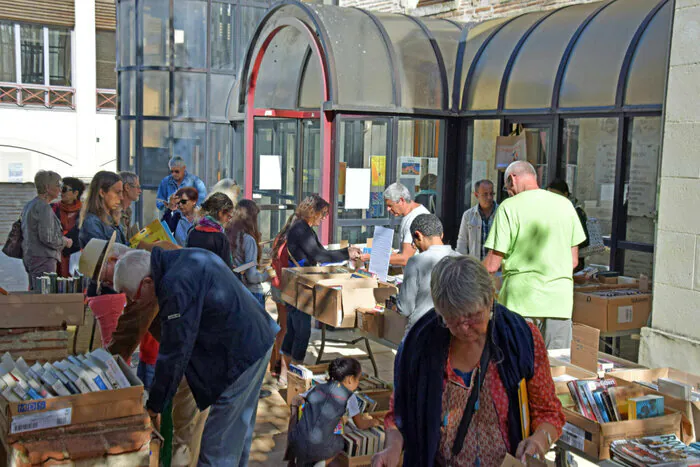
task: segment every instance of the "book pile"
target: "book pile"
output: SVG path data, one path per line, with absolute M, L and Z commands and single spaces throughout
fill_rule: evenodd
M 378 407 L 378 403 L 368 395 L 363 393 L 355 393 L 358 401 L 358 405 L 361 413 L 371 413 L 376 411 Z
M 700 465 L 700 450 L 687 446 L 673 434 L 668 435 L 653 436 L 624 440 L 617 440 L 612 442 L 610 448 L 611 458 L 624 465 L 639 467 L 655 465 Z
M 56 397 L 127 388 L 132 386 L 128 379 L 112 356 L 102 348 L 84 355 L 70 356 L 60 361 L 48 362 L 42 364 L 38 362 L 31 366 L 21 357 L 15 360 L 10 353 L 5 353 L 0 360 L 0 393 L 8 402 L 48 399 Z
M 567 383 L 571 399 L 577 411 L 585 417 L 600 423 L 604 423 L 651 418 L 664 415 L 664 396 L 652 395 L 640 395 L 640 389 L 630 386 L 623 386 L 617 387 L 614 380 L 599 380 L 589 381 L 571 381 Z
M 363 373 L 361 380 L 358 387 L 358 391 L 362 392 L 367 391 L 387 389 L 391 389 L 391 385 L 385 381 L 373 376 Z
M 347 424 L 342 435 L 345 442 L 345 454 L 349 457 L 353 457 L 370 456 L 384 449 L 386 439 L 386 435 L 383 427 L 376 427 L 366 430 L 362 430 Z

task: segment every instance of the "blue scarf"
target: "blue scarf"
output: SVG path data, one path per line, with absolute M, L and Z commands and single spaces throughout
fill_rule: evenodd
M 402 343 L 396 356 L 394 374 L 395 381 L 394 396 L 394 406 L 396 421 L 404 439 L 404 466 L 434 466 L 439 447 L 442 416 L 442 399 L 445 368 L 449 351 L 451 333 L 444 327 L 435 311 L 431 310 L 416 323 Z M 497 362 L 497 367 L 509 400 L 509 429 L 508 436 L 512 455 L 522 440 L 520 421 L 518 391 L 520 380 L 530 380 L 534 373 L 534 345 L 530 328 L 524 318 L 496 303 L 490 328 L 493 339 L 485 345 L 490 345 L 491 361 Z

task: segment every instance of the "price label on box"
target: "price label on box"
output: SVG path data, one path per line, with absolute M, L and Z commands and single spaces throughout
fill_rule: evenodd
M 624 323 L 631 323 L 633 320 L 633 305 L 623 306 L 618 307 L 618 318 L 617 322 L 621 324 Z
M 11 422 L 10 433 L 14 434 L 57 427 L 71 425 L 72 407 L 58 410 L 32 414 L 15 416 Z

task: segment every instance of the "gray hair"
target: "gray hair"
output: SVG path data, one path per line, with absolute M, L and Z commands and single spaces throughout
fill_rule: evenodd
M 179 156 L 174 156 L 176 157 L 171 158 L 168 163 L 169 168 L 186 167 L 186 164 L 183 158 Z
M 138 176 L 136 173 L 128 171 L 121 171 L 123 172 L 119 172 L 119 176 L 121 177 L 124 184 L 129 184 L 133 186 L 135 185 L 137 180 L 138 180 Z
M 515 161 L 510 164 L 506 169 L 504 176 L 504 180 L 507 180 L 510 175 L 516 175 L 518 176 L 529 175 L 534 177 L 538 176 L 533 166 L 529 162 L 525 161 Z
M 49 185 L 55 184 L 61 181 L 61 177 L 58 173 L 51 171 L 40 170 L 35 174 L 34 181 L 35 187 L 38 195 L 43 195 L 47 193 Z
M 236 205 L 241 192 L 241 188 L 234 179 L 225 178 L 216 183 L 212 188 L 211 194 L 218 192 L 224 193 L 230 198 L 234 205 Z
M 392 184 L 385 190 L 383 194 L 385 199 L 387 199 L 393 202 L 399 202 L 402 198 L 407 202 L 411 202 L 412 200 L 410 191 L 407 187 L 400 183 L 397 182 Z
M 473 314 L 491 305 L 494 295 L 494 286 L 491 276 L 481 262 L 470 256 L 447 256 L 437 263 L 433 269 L 431 277 L 431 294 L 436 311 L 442 316 L 449 319 L 456 319 Z
M 483 179 L 478 181 L 474 184 L 474 191 L 477 192 L 480 187 L 480 186 L 485 184 L 487 185 L 494 186 L 494 184 L 491 180 L 487 179 Z
M 129 298 L 133 298 L 137 291 L 142 280 L 151 275 L 151 253 L 144 250 L 134 250 L 127 253 L 118 260 L 115 266 L 113 283 L 115 290 L 119 292 L 124 292 Z
M 443 235 L 443 226 L 439 218 L 433 214 L 419 214 L 413 221 L 410 227 L 410 231 L 412 235 L 417 231 L 427 237 L 439 237 Z

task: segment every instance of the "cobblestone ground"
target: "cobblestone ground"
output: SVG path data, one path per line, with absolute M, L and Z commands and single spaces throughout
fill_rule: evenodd
M 0 287 L 1 287 L 9 291 L 18 291 L 27 290 L 28 286 L 28 280 L 22 261 L 17 259 L 11 258 L 0 252 Z

